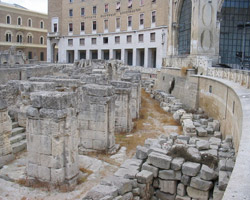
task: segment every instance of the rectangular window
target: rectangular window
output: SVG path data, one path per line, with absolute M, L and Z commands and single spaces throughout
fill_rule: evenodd
M 84 16 L 85 14 L 85 8 L 81 8 L 81 16 Z
M 54 24 L 53 26 L 53 30 L 56 34 L 57 30 L 57 24 Z
M 150 40 L 151 42 L 155 42 L 155 33 L 150 33 Z
M 95 15 L 97 11 L 97 7 L 95 6 L 93 6 L 93 14 Z
M 121 2 L 117 2 L 116 9 L 118 11 L 119 11 L 121 6 Z
M 144 25 L 144 14 L 140 14 L 140 25 Z
M 132 25 L 132 16 L 128 16 L 128 27 L 131 27 Z
M 128 0 L 128 8 L 132 8 L 132 0 Z
M 104 37 L 103 40 L 103 44 L 108 44 L 108 37 Z
M 128 35 L 127 38 L 127 43 L 132 43 L 132 35 Z
M 85 23 L 83 22 L 81 22 L 81 31 L 84 31 L 85 29 Z
M 104 20 L 104 29 L 107 30 L 108 30 L 108 20 Z
M 139 34 L 138 37 L 139 42 L 143 42 L 144 35 L 143 34 Z
M 95 21 L 93 21 L 93 31 L 95 31 L 97 27 L 97 22 Z
M 109 4 L 105 4 L 105 7 L 104 12 L 107 13 L 109 12 Z
M 91 41 L 92 44 L 96 44 L 97 43 L 97 39 L 96 38 L 92 38 Z
M 73 23 L 69 23 L 69 32 L 73 32 Z
M 116 29 L 120 29 L 120 18 L 116 18 Z
M 120 36 L 115 36 L 115 44 L 119 44 L 120 42 Z
M 73 46 L 73 39 L 68 39 L 68 46 Z
M 40 61 L 44 61 L 44 52 L 40 52 Z
M 69 16 L 72 17 L 73 15 L 73 9 L 70 9 L 69 12 Z
M 144 0 L 140 0 L 140 6 L 143 6 L 144 4 Z
M 80 45 L 83 46 L 85 45 L 85 39 L 84 38 L 80 38 Z
M 28 52 L 28 59 L 32 59 L 32 52 Z
M 153 11 L 152 14 L 152 21 L 151 19 L 152 23 L 154 23 L 156 22 L 156 11 Z

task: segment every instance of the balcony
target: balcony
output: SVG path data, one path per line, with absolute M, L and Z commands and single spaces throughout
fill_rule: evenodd
M 60 35 L 60 33 L 58 32 L 49 32 L 47 35 L 48 38 L 52 38 L 59 39 Z

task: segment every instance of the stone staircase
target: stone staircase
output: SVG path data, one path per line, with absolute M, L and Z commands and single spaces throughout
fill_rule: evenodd
M 13 151 L 14 155 L 15 154 L 22 151 L 26 149 L 27 145 L 26 139 L 26 135 L 25 128 L 21 127 L 19 127 L 18 122 L 14 122 L 16 121 L 12 122 L 12 133 L 10 137 L 10 141 Z

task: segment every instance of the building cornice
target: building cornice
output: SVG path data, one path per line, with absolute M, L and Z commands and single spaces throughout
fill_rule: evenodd
M 0 28 L 13 29 L 20 31 L 31 31 L 38 32 L 47 33 L 47 29 L 34 28 L 25 26 L 16 25 L 6 24 L 0 23 Z
M 20 43 L 4 42 L 0 42 L 0 46 L 15 46 L 17 48 L 47 48 L 47 45 L 34 44 L 26 43 Z

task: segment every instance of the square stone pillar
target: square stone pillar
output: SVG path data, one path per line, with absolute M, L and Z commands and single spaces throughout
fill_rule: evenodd
M 112 84 L 111 85 L 115 87 L 116 100 L 115 101 L 115 132 L 119 133 L 124 132 L 130 132 L 132 129 L 132 120 L 131 111 L 132 92 L 132 84 L 128 82 L 118 81 L 114 81 L 110 83 Z
M 7 110 L 7 105 L 5 101 L 0 96 L 0 167 L 1 167 L 6 164 L 10 161 L 14 159 L 14 155 L 12 153 L 12 149 L 9 138 L 11 134 L 12 128 L 12 123 Z
M 72 186 L 76 185 L 79 172 L 78 163 L 78 146 L 79 136 L 77 128 L 76 108 L 76 101 L 74 93 L 58 92 L 36 92 L 31 94 L 32 105 L 27 110 L 27 149 L 28 153 L 26 170 L 28 178 L 35 179 L 43 182 L 47 182 L 51 184 Z
M 84 153 L 90 151 L 99 151 L 112 152 L 115 148 L 115 139 L 114 135 L 115 127 L 115 92 L 113 86 L 108 86 L 92 84 L 87 84 L 81 88 L 78 99 L 78 112 L 79 110 L 78 119 L 78 125 L 80 136 L 80 145 L 79 149 L 80 153 Z

